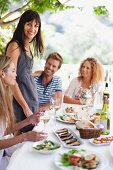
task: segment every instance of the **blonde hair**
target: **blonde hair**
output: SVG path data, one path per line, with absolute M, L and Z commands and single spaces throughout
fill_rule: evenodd
M 1 74 L 0 76 L 0 119 L 3 123 L 6 128 L 7 128 L 7 132 L 10 133 L 11 133 L 11 131 L 14 125 L 15 119 L 13 107 L 12 102 L 12 95 L 13 97 L 11 87 L 5 84 L 4 79 Z M 0 71 L 6 73 L 7 73 L 7 71 L 9 67 L 12 62 L 11 58 L 10 58 L 6 56 L 0 56 Z
M 91 83 L 99 83 L 99 82 L 104 80 L 104 70 L 102 65 L 96 58 L 90 57 L 88 58 L 87 58 L 84 60 L 82 62 L 79 69 L 79 78 L 82 79 L 81 71 L 84 63 L 87 61 L 91 64 L 92 74 L 91 79 Z

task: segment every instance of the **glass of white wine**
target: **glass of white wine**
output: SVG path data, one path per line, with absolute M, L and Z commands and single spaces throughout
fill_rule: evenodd
M 86 119 L 90 119 L 90 118 L 92 114 L 91 112 L 94 112 L 92 111 L 94 99 L 94 93 L 92 88 L 81 88 L 80 103 L 81 101 L 82 106 L 83 118 Z
M 54 126 L 56 126 L 56 120 L 57 112 L 60 108 L 61 107 L 61 103 L 60 98 L 59 98 L 54 95 L 54 96 L 51 97 L 51 107 L 53 110 L 53 118 Z
M 48 121 L 49 123 L 50 117 L 49 112 L 48 111 L 44 111 L 41 115 L 41 120 L 43 121 L 44 125 L 44 130 L 45 132 L 47 130 L 47 126 L 46 128 Z

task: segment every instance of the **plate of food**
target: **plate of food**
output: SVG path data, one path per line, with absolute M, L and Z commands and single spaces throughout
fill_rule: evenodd
M 76 115 L 77 114 L 77 110 L 71 106 L 69 107 L 65 107 L 64 110 L 65 113 L 71 115 Z
M 101 170 L 106 170 L 108 165 L 108 162 L 106 158 L 102 155 L 94 151 L 83 149 L 71 149 L 73 150 L 68 150 L 59 152 L 56 156 L 55 160 L 55 164 L 59 169 L 64 170 L 72 170 L 76 169 L 83 170 L 88 169 L 86 170 L 90 169 Z
M 67 148 L 73 148 L 81 146 L 83 143 L 83 141 L 69 128 L 61 128 L 63 129 L 58 129 L 55 131 L 55 135 L 56 135 L 63 146 Z
M 113 140 L 113 136 L 109 136 L 105 137 L 101 137 L 89 139 L 89 142 L 94 145 L 97 146 L 102 146 L 109 145 Z
M 57 115 L 56 118 L 57 120 L 62 122 L 65 123 L 73 124 L 77 121 L 79 120 L 73 115 L 61 114 Z
M 58 150 L 59 150 L 59 149 L 61 146 L 59 143 L 51 141 L 52 140 L 44 140 L 46 141 L 36 142 L 33 144 L 33 150 L 39 153 L 41 153 L 46 154 L 53 153 Z
M 66 107 L 66 106 L 61 108 L 56 112 L 59 114 L 65 114 L 69 115 L 67 114 L 72 115 L 77 115 L 78 114 L 77 109 L 73 108 L 75 107 L 70 106 Z

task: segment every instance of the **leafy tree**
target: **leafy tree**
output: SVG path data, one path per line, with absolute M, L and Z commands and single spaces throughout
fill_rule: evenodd
M 16 20 L 17 22 L 23 12 L 28 9 L 30 9 L 38 11 L 40 13 L 44 13 L 46 11 L 51 11 L 52 13 L 58 11 L 67 10 L 65 9 L 73 8 L 69 6 L 65 6 L 61 4 L 58 0 L 24 0 L 0 0 L 0 34 L 0 54 L 4 53 L 4 49 L 6 45 L 9 40 L 9 35 L 11 38 L 11 35 L 15 26 Z
M 62 4 L 57 0 L 25 0 L 27 1 L 21 0 L 0 0 L 0 25 L 1 27 L 8 26 L 14 23 L 18 20 L 21 14 L 24 11 L 28 9 L 32 9 L 38 11 L 40 13 L 44 13 L 45 11 L 49 11 L 53 12 L 65 10 L 71 8 L 73 8 L 73 6 L 67 6 Z M 100 15 L 107 16 L 109 14 L 108 11 L 105 6 L 96 6 L 98 7 L 94 7 L 94 12 L 96 15 Z M 17 13 L 19 13 L 20 15 L 13 15 Z M 12 15 L 16 17 L 14 18 L 12 18 Z M 78 7 L 78 8 L 82 9 L 79 7 Z
M 15 26 L 16 21 L 20 18 L 20 16 L 24 11 L 28 9 L 32 9 L 37 11 L 42 14 L 46 11 L 51 11 L 51 13 L 55 13 L 59 11 L 65 10 L 70 8 L 74 8 L 71 6 L 67 6 L 63 5 L 57 0 L 0 0 L 0 43 L 0 54 L 2 54 L 7 43 L 12 35 L 12 31 Z M 81 54 L 81 56 L 84 52 L 84 49 L 87 49 L 87 45 L 91 49 L 90 44 L 83 43 L 82 49 L 76 48 L 75 50 L 75 46 L 78 47 L 79 47 L 82 42 L 74 42 L 74 45 L 72 49 L 71 44 L 73 44 L 73 35 L 71 38 L 70 34 L 72 33 L 69 34 L 69 38 L 67 42 L 66 39 L 67 32 L 65 36 L 64 34 L 63 27 L 55 24 L 57 29 L 60 30 L 59 36 L 61 37 L 61 41 L 56 42 L 56 47 L 52 45 L 55 43 L 48 43 L 47 53 L 51 52 L 49 51 L 60 50 L 60 46 L 62 46 L 62 48 L 65 58 L 65 60 L 68 64 L 69 60 L 69 56 L 76 54 L 77 55 L 72 58 L 74 59 L 70 59 L 70 62 L 73 62 L 78 60 L 78 56 L 80 52 Z M 109 13 L 105 6 L 96 6 L 98 7 L 94 7 L 93 11 L 96 15 L 103 16 L 108 16 L 109 14 Z M 61 44 L 62 40 L 65 42 L 65 45 L 70 46 L 69 48 L 65 49 L 65 46 Z M 72 54 L 70 55 L 70 47 L 71 49 Z M 81 10 L 82 13 L 82 9 L 79 7 L 77 8 Z M 57 30 L 56 30 L 55 35 L 57 35 Z M 76 35 L 75 35 L 76 38 L 78 36 Z M 71 42 L 72 42 L 72 43 L 68 43 Z
M 19 18 L 21 14 L 24 11 L 28 9 L 32 9 L 38 11 L 40 13 L 45 13 L 43 12 L 50 10 L 48 11 L 54 12 L 64 10 L 71 8 L 73 7 L 71 6 L 67 6 L 63 5 L 57 0 L 25 0 L 27 1 L 21 0 L 0 0 L 0 25 L 1 27 L 8 26 L 11 24 L 15 23 Z M 12 15 L 17 14 L 15 13 L 19 13 L 20 15 L 15 15 L 15 18 L 12 19 Z

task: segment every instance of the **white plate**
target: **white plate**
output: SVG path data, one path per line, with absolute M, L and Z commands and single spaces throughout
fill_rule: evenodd
M 68 120 L 62 120 L 60 117 L 60 115 L 56 117 L 56 121 L 57 120 L 61 122 L 71 124 L 75 124 L 75 122 L 72 122 Z
M 94 145 L 97 146 L 104 146 L 109 145 L 112 141 L 104 143 L 97 144 L 93 142 L 94 138 L 90 139 L 89 138 L 89 142 Z M 99 139 L 102 138 L 107 138 L 105 137 L 99 137 Z M 112 136 L 108 136 L 106 137 L 110 137 Z
M 62 114 L 73 115 L 77 115 L 78 112 L 77 109 L 74 108 L 70 106 L 70 107 L 64 107 L 60 108 L 57 112 L 57 114 Z M 70 108 L 68 109 L 72 108 L 73 112 L 67 112 L 66 109 L 68 108 Z
M 75 148 L 80 147 L 83 143 L 83 142 L 73 131 L 69 128 L 65 128 L 67 129 L 69 133 L 73 135 L 73 138 L 76 138 L 78 142 L 79 140 L 80 144 L 81 145 L 71 146 L 68 144 L 66 144 L 66 142 L 62 140 L 61 140 L 60 136 L 56 133 L 57 130 L 61 130 L 59 129 L 58 129 L 54 132 L 55 134 L 58 138 L 62 145 L 67 148 Z
M 113 158 L 113 140 L 110 145 L 110 153 Z
M 44 143 L 44 141 L 39 142 L 35 142 L 33 145 L 33 150 L 39 153 L 46 154 L 54 153 L 55 152 L 59 150 L 61 146 L 59 143 L 49 140 L 46 141 L 50 141 L 54 143 L 55 144 L 59 145 L 59 148 L 58 148 L 51 150 L 43 150 L 45 149 L 40 150 L 36 149 L 36 146 L 40 145 Z
M 86 150 L 86 154 L 85 152 L 84 156 L 88 154 L 96 154 L 96 155 L 99 160 L 99 164 L 96 169 L 95 167 L 95 170 L 106 170 L 108 166 L 108 162 L 106 158 L 102 155 L 100 153 L 93 151 L 84 149 Z M 67 167 L 62 165 L 61 160 L 60 162 L 61 157 L 61 153 L 62 154 L 66 153 L 70 150 L 66 151 L 68 150 L 60 152 L 56 155 L 55 162 L 55 164 L 59 169 L 64 170 L 74 170 L 74 167 L 73 166 L 69 166 Z M 87 169 L 81 168 L 78 170 L 85 170 Z M 81 152 L 78 153 L 81 154 Z

